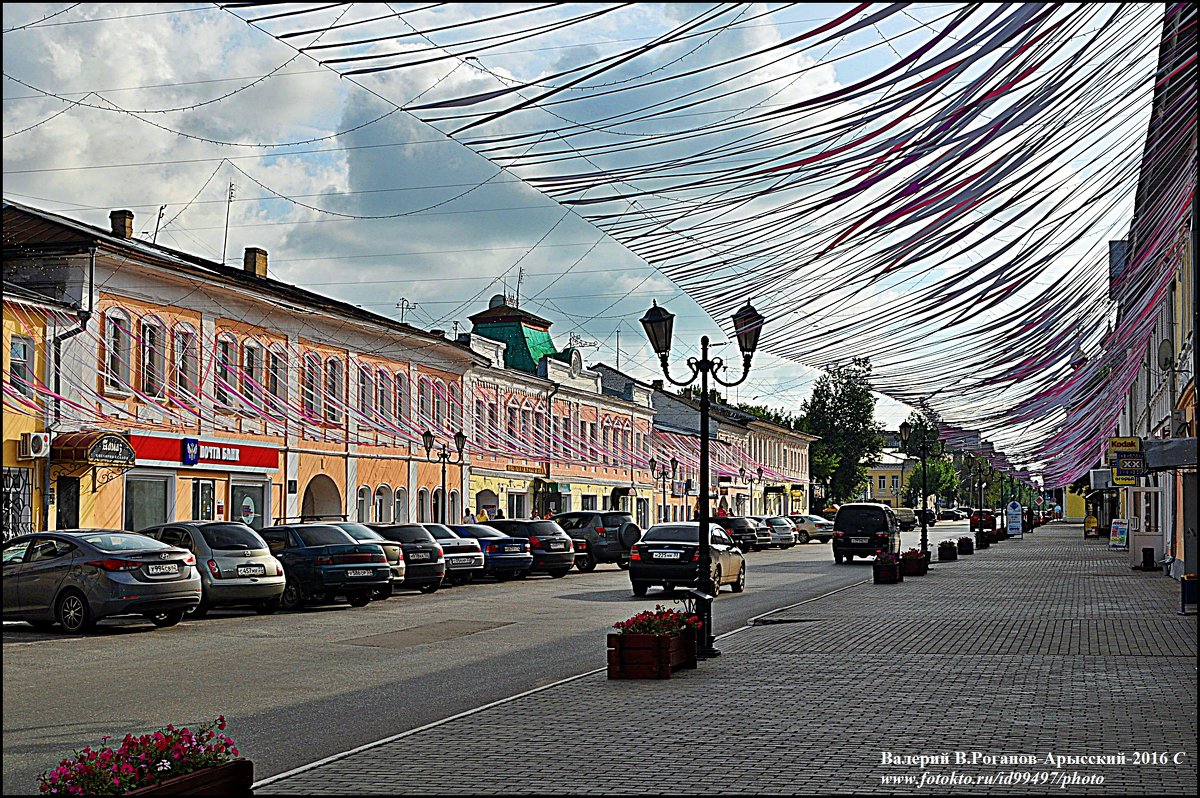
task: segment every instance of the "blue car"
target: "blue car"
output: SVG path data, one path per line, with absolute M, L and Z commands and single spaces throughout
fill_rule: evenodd
M 494 576 L 501 581 L 514 578 L 522 578 L 527 576 L 533 563 L 533 559 L 528 538 L 512 537 L 493 527 L 477 524 L 451 526 L 452 530 L 460 536 L 474 538 L 478 540 L 484 555 L 484 563 L 483 574 Z
M 382 546 L 372 543 L 361 543 L 344 530 L 332 525 L 297 524 L 268 527 L 258 531 L 272 553 L 282 564 L 287 579 L 280 605 L 284 610 L 298 610 L 307 602 L 331 601 L 336 595 L 344 596 L 353 607 L 367 606 L 376 591 L 381 591 L 391 586 L 391 570 Z

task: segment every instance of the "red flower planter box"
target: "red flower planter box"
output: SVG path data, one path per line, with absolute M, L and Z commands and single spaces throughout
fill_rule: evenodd
M 629 634 L 609 633 L 608 638 L 608 669 L 607 674 L 609 679 L 668 679 L 675 670 L 697 667 L 695 631 L 689 628 L 677 635 L 659 634 Z
M 168 779 L 159 783 L 134 789 L 124 794 L 134 796 L 179 796 L 183 795 L 196 796 L 249 796 L 253 794 L 253 765 L 250 760 L 239 759 L 194 771 Z
M 902 577 L 910 577 L 923 576 L 927 574 L 928 570 L 928 560 L 924 557 L 919 558 L 903 558 L 899 559 Z

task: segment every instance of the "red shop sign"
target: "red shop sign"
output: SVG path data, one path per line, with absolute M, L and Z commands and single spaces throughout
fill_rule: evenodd
M 194 438 L 165 438 L 131 434 L 130 441 L 139 460 L 167 461 L 183 465 L 218 465 L 233 468 L 258 468 L 277 469 L 279 461 L 279 451 L 277 447 L 210 441 Z

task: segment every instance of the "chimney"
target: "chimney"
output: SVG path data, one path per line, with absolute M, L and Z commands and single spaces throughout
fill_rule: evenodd
M 129 239 L 133 238 L 133 224 L 134 214 L 129 210 L 113 210 L 110 214 L 111 233 L 118 238 Z
M 664 381 L 660 379 L 651 381 L 652 388 L 660 391 L 664 391 Z
M 244 270 L 258 277 L 265 278 L 267 275 L 268 254 L 266 250 L 255 247 L 246 247 L 244 255 Z

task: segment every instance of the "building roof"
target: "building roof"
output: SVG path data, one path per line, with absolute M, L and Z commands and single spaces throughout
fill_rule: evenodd
M 506 367 L 532 374 L 538 373 L 538 367 L 544 357 L 569 360 L 569 352 L 559 352 L 549 332 L 551 322 L 526 311 L 508 305 L 501 295 L 492 298 L 490 308 L 467 318 L 473 323 L 473 333 L 505 344 L 504 358 Z
M 3 199 L 2 239 L 5 261 L 27 256 L 33 257 L 50 253 L 71 253 L 95 246 L 137 257 L 143 261 L 191 274 L 200 273 L 215 282 L 231 283 L 256 292 L 390 329 L 407 335 L 441 343 L 480 363 L 485 362 L 485 358 L 446 338 L 327 296 L 269 277 L 261 277 L 243 269 L 204 259 L 185 252 L 134 238 L 122 238 L 107 230 L 34 207 Z

